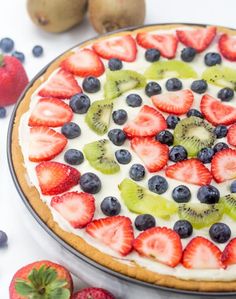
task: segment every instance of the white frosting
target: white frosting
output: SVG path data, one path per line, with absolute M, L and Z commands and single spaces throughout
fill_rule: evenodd
M 32 96 L 30 107 L 29 111 L 22 115 L 19 130 L 19 142 L 21 146 L 28 175 L 28 181 L 37 188 L 43 201 L 47 204 L 51 211 L 54 219 L 65 231 L 71 232 L 83 238 L 86 242 L 104 252 L 123 262 L 132 266 L 134 262 L 152 271 L 162 274 L 172 275 L 187 280 L 192 279 L 196 280 L 217 281 L 228 281 L 236 279 L 236 265 L 228 267 L 226 270 L 191 270 L 184 268 L 180 263 L 177 267 L 172 268 L 140 256 L 134 251 L 125 257 L 122 257 L 111 249 L 89 236 L 84 229 L 75 229 L 53 209 L 50 206 L 51 196 L 43 196 L 40 190 L 35 170 L 36 163 L 28 161 L 29 137 L 29 133 L 28 120 L 32 110 L 39 98 L 36 90 Z M 95 194 L 96 206 L 95 219 L 105 217 L 100 209 L 100 204 L 104 197 L 109 196 L 115 196 L 122 202 L 118 188 L 118 185 L 124 178 L 129 177 L 128 173 L 131 165 L 135 163 L 143 163 L 136 154 L 132 151 L 132 161 L 127 165 L 121 165 L 119 173 L 111 175 L 105 175 L 92 168 L 86 159 L 81 165 L 76 167 L 82 174 L 89 171 L 96 173 L 100 177 L 102 184 L 102 190 L 97 194 Z M 84 144 L 107 137 L 107 135 L 99 136 L 88 127 L 84 120 L 85 115 L 74 114 L 72 121 L 76 122 L 80 126 L 82 134 L 79 138 L 68 140 L 68 144 L 62 153 L 53 160 L 64 163 L 63 157 L 66 150 L 70 148 L 74 148 L 82 150 Z M 128 113 L 128 118 L 132 120 L 139 111 L 140 107 L 136 108 L 128 107 L 125 101 L 126 96 L 133 92 L 139 94 L 143 100 L 143 104 L 153 106 L 151 101 L 145 94 L 143 89 L 137 89 L 123 94 L 114 101 L 114 110 L 124 108 Z M 145 50 L 138 46 L 138 53 L 136 61 L 132 63 L 123 62 L 123 69 L 128 69 L 143 73 L 151 64 L 145 60 L 144 55 Z M 217 51 L 215 41 L 206 51 L 196 57 L 190 65 L 196 70 L 200 77 L 202 72 L 206 67 L 204 64 L 204 53 L 212 51 Z M 183 249 L 192 237 L 199 236 L 203 236 L 209 238 L 209 228 L 205 228 L 200 230 L 194 230 L 193 235 L 186 240 L 182 240 Z M 166 221 L 160 218 L 156 219 L 157 225 L 172 228 L 179 216 L 173 215 L 170 220 Z M 169 184 L 169 188 L 162 196 L 171 199 L 171 193 L 174 187 L 181 184 L 181 182 L 173 179 L 167 178 Z M 222 184 L 218 185 L 212 181 L 211 185 L 216 185 L 222 196 L 229 193 L 229 189 L 230 181 Z M 236 237 L 236 226 L 233 220 L 226 216 L 221 220 L 230 226 L 232 233 L 232 237 Z M 196 195 L 199 187 L 191 184 L 183 183 L 190 188 L 192 194 L 191 201 L 198 202 Z M 130 218 L 133 222 L 137 215 L 130 212 L 123 203 L 121 214 Z M 99 92 L 89 95 L 91 101 L 99 100 L 103 99 L 103 88 Z M 219 88 L 213 85 L 208 88 L 207 92 L 216 98 Z M 193 107 L 199 109 L 200 100 L 202 96 L 194 93 L 194 102 Z M 145 178 L 140 184 L 147 188 L 147 182 L 150 177 L 154 175 L 147 172 Z M 182 80 L 184 88 L 190 88 L 192 79 Z M 117 147 L 112 144 L 114 151 L 120 148 L 127 148 L 131 151 L 128 140 L 123 146 Z M 157 81 L 162 86 L 163 92 L 166 92 L 165 85 L 166 79 Z M 180 53 L 183 46 L 179 43 L 176 59 L 180 59 Z M 117 125 L 111 119 L 109 130 L 113 128 L 122 127 Z M 235 63 L 229 62 L 223 59 L 223 65 L 235 66 Z M 99 78 L 102 87 L 105 81 L 105 73 Z M 78 184 L 69 191 L 81 191 Z M 225 244 L 216 244 L 220 249 L 224 250 Z M 78 84 L 82 86 L 82 78 L 77 77 Z M 236 99 L 233 99 L 228 105 L 236 105 Z M 140 233 L 134 228 L 135 237 Z M 165 176 L 164 172 L 160 170 L 159 174 Z M 105 66 L 107 66 L 107 60 L 103 60 Z M 225 140 L 219 138 L 216 142 Z M 168 114 L 162 113 L 166 118 Z M 60 127 L 54 130 L 60 131 Z

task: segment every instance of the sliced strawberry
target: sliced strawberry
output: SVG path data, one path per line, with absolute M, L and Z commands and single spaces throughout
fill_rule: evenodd
M 67 122 L 70 122 L 73 117 L 73 113 L 71 109 L 67 104 L 60 100 L 55 98 L 41 98 L 36 105 L 33 110 L 29 119 L 29 121 L 28 125 L 31 126 L 41 126 L 58 127 L 63 125 Z
M 233 238 L 227 245 L 224 250 L 222 254 L 222 261 L 225 266 L 235 265 L 236 263 L 236 238 Z
M 213 157 L 211 164 L 211 171 L 214 178 L 216 182 L 220 183 L 225 181 L 228 180 L 236 178 L 236 150 L 235 150 L 228 148 L 227 149 L 223 149 L 223 150 L 216 153 Z
M 192 158 L 194 159 L 184 160 L 182 161 L 167 167 L 165 171 L 167 177 L 169 177 L 184 182 L 202 186 L 203 185 L 211 184 L 210 183 L 212 179 L 212 176 L 210 172 L 207 167 L 205 167 L 203 163 L 202 164 L 199 160 Z
M 87 224 L 91 222 L 94 215 L 95 209 L 95 201 L 94 197 L 90 194 L 82 192 L 67 192 L 60 196 L 54 196 L 51 200 L 50 205 L 65 219 L 75 228 L 84 228 Z
M 199 236 L 192 239 L 188 244 L 184 250 L 183 254 L 182 263 L 185 268 L 192 269 L 217 269 L 224 268 L 224 266 L 222 262 L 221 261 L 221 253 L 220 249 L 207 239 Z
M 174 231 L 168 228 L 164 227 L 155 227 L 147 230 L 141 233 L 135 240 L 133 244 L 135 250 L 142 256 L 149 257 L 147 258 L 154 259 L 161 263 L 169 266 L 174 267 L 178 265 L 182 257 L 182 247 L 180 238 L 178 234 Z
M 51 160 L 52 159 L 59 154 L 63 150 L 67 143 L 67 141 L 66 137 L 62 134 L 52 129 L 47 127 L 40 126 L 38 127 L 33 127 L 30 129 L 29 148 L 29 160 L 33 162 L 38 162 Z
M 227 136 L 227 142 L 231 145 L 236 147 L 236 124 L 233 125 L 229 127 L 231 128 L 228 129 Z
M 227 59 L 231 61 L 236 61 L 236 40 L 235 36 L 231 36 L 227 34 L 222 34 L 219 40 L 218 45 L 219 45 L 219 49 L 222 55 Z
M 80 172 L 76 169 L 70 166 L 66 165 L 62 163 L 51 161 L 42 162 L 36 166 L 36 172 L 42 194 L 47 195 L 56 195 L 67 191 L 71 188 L 79 183 L 80 176 Z
M 138 115 L 123 128 L 124 132 L 126 133 L 128 137 L 133 137 L 138 136 L 136 137 L 149 136 L 153 136 L 160 132 L 161 131 L 167 128 L 166 120 L 165 119 L 160 112 L 159 112 L 155 109 L 149 106 L 145 105 L 144 105 L 139 112 Z
M 168 146 L 165 145 L 155 140 L 151 137 L 136 137 L 131 140 L 131 146 L 132 148 L 144 163 L 149 172 L 155 172 L 160 170 L 167 164 L 169 151 L 168 150 Z
M 147 49 L 148 48 L 154 48 L 160 51 L 161 55 L 166 58 L 170 59 L 175 57 L 176 52 L 178 44 L 178 40 L 175 35 L 171 34 L 155 34 L 147 32 L 140 32 L 142 33 L 138 33 L 136 39 L 138 44 L 143 47 Z
M 115 216 L 111 217 L 103 218 L 95 220 L 88 224 L 86 228 L 86 232 L 96 239 L 105 244 L 117 252 L 124 256 L 128 254 L 132 249 L 132 245 L 134 237 L 133 232 L 132 224 L 130 219 L 124 216 Z
M 75 75 L 82 77 L 93 76 L 98 77 L 102 75 L 104 73 L 105 69 L 103 63 L 97 54 L 93 51 L 89 49 L 82 49 L 73 54 L 67 58 L 61 63 L 61 67 L 65 70 Z
M 137 50 L 136 42 L 135 41 L 131 35 L 127 35 L 123 36 L 118 36 L 114 38 L 107 39 L 96 42 L 93 46 L 93 50 L 100 56 L 105 59 L 117 58 L 121 60 L 129 62 L 133 62 L 136 58 Z
M 192 105 L 194 99 L 194 95 L 191 91 L 186 89 L 187 90 L 182 90 L 174 92 L 168 92 L 163 94 L 152 96 L 151 99 L 154 105 L 161 111 L 177 115 L 185 114 L 190 108 Z
M 61 69 L 49 79 L 49 81 L 44 84 L 42 89 L 38 92 L 39 96 L 46 97 L 52 97 L 60 99 L 65 99 L 69 98 L 75 94 L 81 92 L 81 89 L 76 80 L 72 74 L 64 70 Z
M 208 26 L 210 27 L 187 30 L 176 30 L 177 38 L 178 36 L 179 41 L 185 45 L 185 46 L 194 48 L 195 49 L 199 52 L 203 51 L 210 45 L 214 38 L 216 34 L 216 27 L 212 26 Z
M 235 122 L 236 122 L 236 108 L 230 105 L 224 104 L 218 100 L 209 95 L 204 95 L 201 100 L 200 107 L 201 111 L 207 120 L 214 125 L 229 125 Z

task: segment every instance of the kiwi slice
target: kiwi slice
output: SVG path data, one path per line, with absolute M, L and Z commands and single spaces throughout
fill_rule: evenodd
M 119 164 L 115 161 L 113 152 L 112 151 L 109 141 L 106 139 L 101 139 L 103 140 L 96 141 L 88 144 L 84 146 L 83 151 L 87 160 L 88 160 L 92 167 L 93 167 L 97 170 L 105 174 L 113 174 L 119 171 L 121 169 L 120 168 Z
M 220 199 L 219 203 L 221 204 L 224 210 L 225 214 L 226 214 L 236 221 L 236 194 L 232 193 L 227 195 L 226 195 Z
M 163 197 L 159 195 L 154 194 L 148 190 L 142 187 L 129 179 L 125 179 L 120 183 L 119 187 L 121 194 L 122 199 L 129 210 L 135 213 L 139 214 L 143 214 L 147 213 L 157 217 L 162 217 L 160 218 L 168 219 L 173 214 L 177 212 L 177 205 L 174 201 L 169 201 Z
M 192 157 L 196 156 L 199 151 L 203 148 L 207 147 L 211 147 L 214 143 L 216 139 L 214 132 L 214 127 L 206 121 L 198 117 L 192 116 L 180 121 L 176 126 L 174 130 L 174 145 L 182 145 L 188 151 L 188 156 Z
M 216 66 L 209 67 L 203 72 L 202 77 L 205 80 L 209 83 L 217 86 L 224 87 L 228 87 L 233 89 L 236 90 L 236 69 L 228 67 L 216 65 Z
M 151 64 L 151 66 L 145 71 L 144 76 L 149 79 L 159 79 L 175 77 L 186 79 L 184 78 L 197 78 L 197 74 L 193 68 L 188 64 L 184 62 L 175 60 L 170 60 L 168 61 L 159 61 Z
M 200 229 L 204 227 L 208 227 L 213 224 L 217 222 L 222 218 L 223 214 L 223 209 L 221 204 L 215 204 L 191 203 L 184 203 L 186 204 L 181 204 L 180 203 L 178 212 L 180 220 L 181 219 L 188 220 L 192 225 L 195 229 Z
M 106 81 L 104 85 L 104 90 L 105 98 L 109 100 L 111 100 L 119 96 L 125 92 L 135 88 L 141 88 L 145 86 L 146 84 L 146 80 L 143 75 L 140 74 L 134 71 L 128 70 L 120 70 L 116 71 L 107 71 L 106 76 Z
M 108 128 L 110 121 L 111 113 L 113 108 L 113 104 L 110 102 L 106 100 L 99 100 L 101 101 L 96 101 L 92 103 L 92 104 L 87 112 L 85 119 L 86 122 L 90 128 L 92 130 L 98 134 L 101 135 L 105 134 L 108 130 Z

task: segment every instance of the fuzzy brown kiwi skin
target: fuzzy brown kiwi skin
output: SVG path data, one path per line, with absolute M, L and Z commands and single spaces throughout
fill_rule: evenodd
M 88 9 L 89 17 L 90 21 L 94 28 L 98 33 L 104 33 L 126 27 L 133 26 L 143 25 L 145 17 L 145 11 L 146 7 L 145 4 L 145 0 L 89 0 L 89 5 Z

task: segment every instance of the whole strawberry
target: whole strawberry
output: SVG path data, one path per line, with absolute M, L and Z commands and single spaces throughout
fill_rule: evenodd
M 17 58 L 10 56 L 4 56 L 0 54 L 0 106 L 5 106 L 10 105 L 16 102 L 22 92 L 28 83 L 28 78 L 26 73 L 21 63 Z
M 86 288 L 77 292 L 73 295 L 72 299 L 115 299 L 115 297 L 109 292 L 103 289 L 99 288 Z

